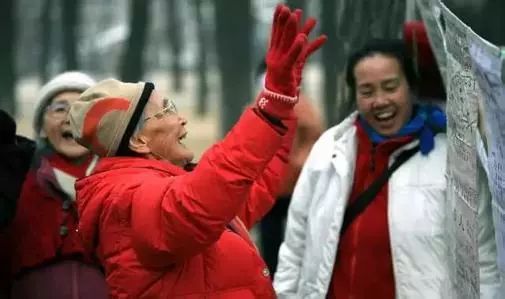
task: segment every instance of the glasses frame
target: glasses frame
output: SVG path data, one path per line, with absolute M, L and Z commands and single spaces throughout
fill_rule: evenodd
M 164 97 L 163 102 L 164 107 L 159 111 L 150 116 L 146 117 L 143 121 L 145 122 L 153 118 L 159 119 L 163 118 L 166 115 L 170 115 L 177 114 L 178 112 L 175 104 L 171 99 L 165 98 Z
M 71 105 L 68 102 L 64 101 L 60 101 L 51 104 L 45 107 L 44 111 L 46 112 L 49 117 L 56 119 L 61 119 L 66 118 L 70 110 Z M 56 111 L 58 110 L 57 108 L 60 107 L 64 107 L 65 109 L 61 111 Z

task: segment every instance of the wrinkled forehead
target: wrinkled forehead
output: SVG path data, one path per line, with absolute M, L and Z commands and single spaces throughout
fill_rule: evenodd
M 70 104 L 78 99 L 81 93 L 80 91 L 64 91 L 55 95 L 52 99 L 50 103 L 60 103 L 58 102 L 66 103 Z

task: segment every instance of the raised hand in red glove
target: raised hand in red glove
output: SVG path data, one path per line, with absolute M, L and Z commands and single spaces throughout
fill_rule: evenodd
M 277 8 L 275 12 L 273 21 L 270 44 L 266 57 L 267 68 L 265 82 L 265 88 L 258 97 L 257 102 L 257 106 L 263 111 L 269 115 L 279 119 L 286 119 L 292 116 L 292 109 L 298 100 L 298 93 L 301 76 L 306 59 L 316 50 L 322 46 L 326 40 L 326 36 L 320 36 L 308 44 L 307 35 L 314 27 L 316 23 L 314 19 L 309 19 L 303 27 L 299 25 L 302 13 L 300 9 L 292 13 L 287 6 L 280 4 Z

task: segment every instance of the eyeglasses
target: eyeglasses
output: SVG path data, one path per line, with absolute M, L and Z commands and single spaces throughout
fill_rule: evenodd
M 152 118 L 162 119 L 165 115 L 176 114 L 177 114 L 177 109 L 175 104 L 172 100 L 168 99 L 164 98 L 166 99 L 163 99 L 163 106 L 162 110 L 152 115 L 145 118 L 144 117 L 144 122 Z
M 64 101 L 60 101 L 51 104 L 46 107 L 45 110 L 48 116 L 49 116 L 56 119 L 65 119 L 70 109 L 70 105 L 68 102 Z

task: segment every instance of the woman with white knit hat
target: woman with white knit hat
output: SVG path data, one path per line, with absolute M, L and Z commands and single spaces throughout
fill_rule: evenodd
M 78 221 L 75 200 L 74 184 L 76 179 L 85 175 L 91 171 L 97 159 L 85 148 L 76 143 L 73 137 L 66 117 L 71 104 L 79 97 L 82 92 L 95 83 L 92 78 L 82 72 L 66 72 L 57 76 L 42 87 L 38 95 L 33 126 L 36 138 L 36 147 L 31 159 L 25 159 L 23 169 L 14 177 L 8 179 L 15 184 L 20 187 L 9 193 L 10 200 L 17 200 L 15 217 L 6 229 L 3 247 L 8 249 L 3 255 L 7 263 L 0 263 L 9 265 L 10 270 L 7 278 L 11 281 L 11 298 L 64 298 L 107 298 L 107 290 L 102 272 L 93 259 L 85 254 L 76 230 Z M 7 168 L 0 168 L 2 177 Z M 14 142 L 11 147 L 18 146 Z

